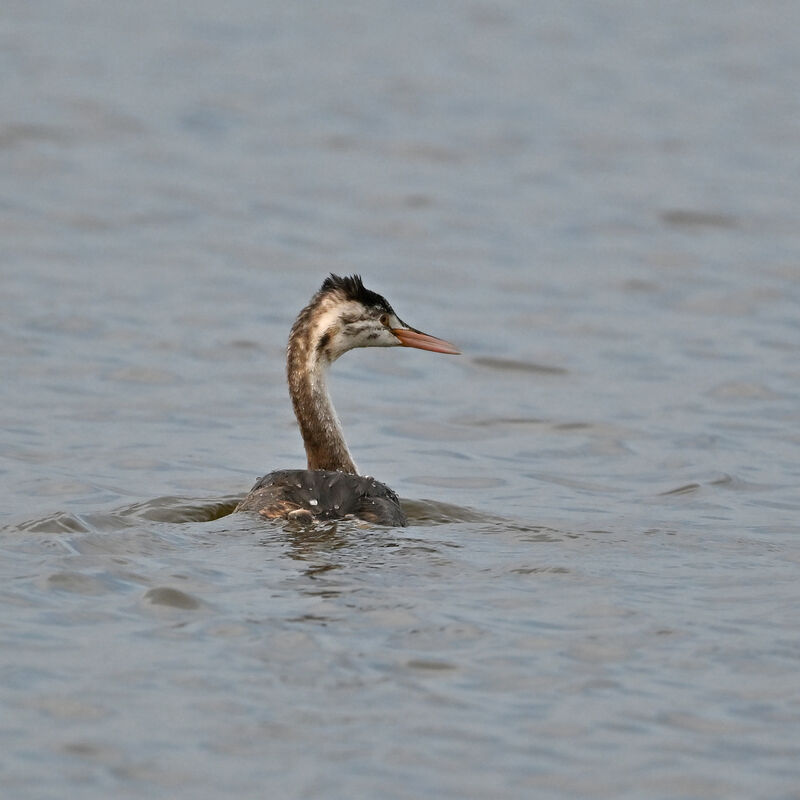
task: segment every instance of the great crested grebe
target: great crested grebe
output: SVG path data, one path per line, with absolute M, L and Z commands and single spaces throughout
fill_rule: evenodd
M 384 297 L 365 288 L 359 275 L 342 277 L 331 274 L 297 318 L 291 330 L 287 351 L 287 373 L 290 395 L 307 454 L 308 470 L 280 470 L 261 477 L 235 511 L 254 511 L 269 519 L 285 518 L 305 521 L 353 517 L 384 525 L 403 526 L 406 520 L 397 496 L 388 486 L 369 477 L 360 476 L 349 451 L 327 390 L 326 369 L 340 356 L 352 348 L 404 346 L 448 354 L 459 354 L 458 350 L 451 344 L 410 327 L 400 320 Z

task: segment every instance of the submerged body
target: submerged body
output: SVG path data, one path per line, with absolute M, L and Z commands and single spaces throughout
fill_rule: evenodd
M 393 526 L 406 526 L 406 519 L 396 493 L 386 485 L 371 478 L 332 470 L 279 470 L 260 478 L 236 510 L 243 511 L 255 510 L 266 518 L 282 518 L 303 520 L 354 517 L 378 524 Z
M 342 354 L 356 347 L 388 347 L 401 345 L 443 353 L 459 353 L 453 345 L 409 327 L 399 319 L 385 298 L 365 288 L 359 276 L 345 277 L 331 275 L 299 315 L 292 328 L 287 349 L 287 375 L 290 394 L 307 455 L 308 470 L 280 470 L 260 478 L 236 510 L 256 512 L 267 519 L 292 518 L 304 520 L 355 517 L 374 523 L 397 526 L 406 525 L 406 520 L 397 496 L 389 487 L 369 477 L 360 476 L 345 441 L 338 418 L 328 395 L 326 379 L 327 368 Z

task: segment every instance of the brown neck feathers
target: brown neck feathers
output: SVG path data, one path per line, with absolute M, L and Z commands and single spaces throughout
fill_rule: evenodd
M 290 394 L 306 451 L 309 469 L 337 470 L 357 475 L 357 469 L 348 450 L 339 422 L 327 391 L 325 370 L 327 365 L 307 330 L 298 329 L 296 324 L 290 337 L 287 358 L 287 374 Z

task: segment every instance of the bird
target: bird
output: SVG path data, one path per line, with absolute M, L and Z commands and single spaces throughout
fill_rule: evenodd
M 307 456 L 307 469 L 276 470 L 260 478 L 235 510 L 239 512 L 255 512 L 265 519 L 285 519 L 308 523 L 320 520 L 355 518 L 371 523 L 390 526 L 405 526 L 407 521 L 397 495 L 391 488 L 369 476 L 360 475 L 349 450 L 327 389 L 326 374 L 330 365 L 349 350 L 360 347 L 383 347 L 404 346 L 446 354 L 461 353 L 453 344 L 424 333 L 404 323 L 383 296 L 366 288 L 360 275 L 341 276 L 331 273 L 297 317 L 291 329 L 287 349 L 287 377 L 289 392 Z

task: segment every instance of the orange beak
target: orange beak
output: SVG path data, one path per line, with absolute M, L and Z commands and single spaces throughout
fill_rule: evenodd
M 445 354 L 460 354 L 460 351 L 452 344 L 444 340 L 431 336 L 420 331 L 409 327 L 391 329 L 393 334 L 396 336 L 402 346 L 410 347 Z

